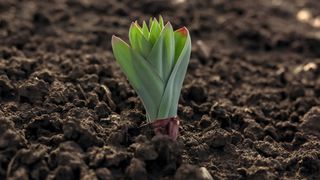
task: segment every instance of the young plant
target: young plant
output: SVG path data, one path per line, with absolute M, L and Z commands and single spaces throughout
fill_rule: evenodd
M 191 52 L 191 39 L 187 28 L 183 27 L 174 31 L 169 21 L 165 26 L 161 16 L 158 20 L 154 18 L 149 20 L 149 28 L 144 20 L 142 27 L 136 22 L 132 23 L 129 32 L 129 37 L 130 45 L 114 35 L 112 38 L 112 46 L 114 55 L 116 60 L 132 86 L 140 98 L 145 108 L 147 119 L 154 128 L 156 135 L 160 134 L 169 135 L 172 139 L 176 140 L 180 122 L 177 113 L 178 103 L 181 89 L 189 61 Z

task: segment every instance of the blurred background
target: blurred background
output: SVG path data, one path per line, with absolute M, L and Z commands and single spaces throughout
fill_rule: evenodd
M 68 46 L 85 50 L 87 45 L 93 45 L 97 48 L 110 49 L 110 38 L 112 34 L 116 34 L 124 38 L 127 37 L 127 31 L 131 21 L 136 20 L 140 21 L 162 15 L 166 21 L 171 21 L 175 28 L 186 26 L 190 29 L 194 41 L 194 45 L 198 44 L 207 57 L 212 48 L 218 51 L 224 47 L 257 51 L 266 51 L 290 49 L 295 52 L 309 53 L 313 55 L 320 55 L 318 48 L 319 43 L 320 15 L 318 1 L 306 0 L 259 0 L 255 1 L 245 0 L 157 0 L 141 0 L 137 1 L 123 0 L 51 0 L 45 1 L 25 0 L 0 0 L 0 36 L 2 45 L 12 45 L 30 52 L 34 50 L 56 51 L 63 50 L 62 46 Z M 204 41 L 196 43 L 198 39 Z

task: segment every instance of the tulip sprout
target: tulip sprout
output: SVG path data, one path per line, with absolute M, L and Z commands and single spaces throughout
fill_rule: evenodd
M 178 135 L 179 121 L 177 114 L 178 103 L 183 82 L 189 61 L 191 52 L 191 39 L 188 30 L 184 27 L 174 31 L 169 21 L 165 26 L 161 15 L 159 21 L 155 18 L 149 20 L 149 28 L 145 20 L 141 26 L 136 22 L 132 22 L 129 32 L 129 37 L 130 45 L 114 35 L 112 38 L 112 46 L 114 55 L 122 70 L 144 105 L 146 112 L 147 121 L 151 123 L 155 130 L 155 134 L 161 134 L 168 135 L 175 141 Z

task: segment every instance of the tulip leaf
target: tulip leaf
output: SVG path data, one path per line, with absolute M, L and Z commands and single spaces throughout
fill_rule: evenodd
M 129 45 L 119 38 L 115 36 L 112 36 L 112 45 L 113 51 L 115 58 L 120 65 L 120 66 L 122 70 L 125 74 L 134 88 L 138 87 L 139 83 L 138 84 L 139 79 L 138 79 L 133 67 L 133 59 L 131 55 L 131 51 Z
M 149 40 L 151 43 L 152 44 L 154 45 L 158 38 L 160 34 L 162 29 L 161 29 L 159 24 L 157 20 L 155 18 L 152 22 L 150 29 Z
M 161 96 L 159 96 L 159 94 L 163 94 L 164 88 L 164 83 L 162 80 L 153 68 L 150 63 L 137 53 L 133 50 L 132 51 L 132 56 L 135 61 L 133 64 L 134 71 L 136 72 L 137 77 L 139 80 L 138 94 L 144 103 L 145 107 L 149 114 L 150 118 L 155 119 L 157 114 L 157 110 L 159 105 L 161 101 Z
M 154 45 L 148 57 L 151 61 L 151 63 L 156 69 L 156 70 L 161 78 L 165 81 L 167 80 L 170 74 L 173 67 L 174 55 L 174 38 L 173 29 L 170 23 L 167 23 L 163 30 L 162 31 L 157 41 Z
M 188 30 L 184 27 L 179 29 L 174 32 L 175 44 L 175 63 L 176 63 L 181 53 L 182 49 L 183 49 L 187 38 L 188 32 Z
M 165 28 L 164 27 L 164 21 L 162 16 L 160 14 L 159 19 L 160 30 L 161 29 Z
M 177 114 L 178 103 L 183 82 L 186 73 L 191 51 L 191 40 L 189 34 L 186 39 L 185 44 L 180 55 L 179 56 L 177 62 L 174 67 L 168 81 L 167 82 L 164 93 L 162 97 L 162 100 L 159 107 L 158 117 L 161 118 L 169 117 L 174 116 Z
M 132 49 L 140 53 L 143 57 L 147 57 L 149 53 L 152 48 L 152 46 L 144 36 L 143 33 L 140 28 L 137 24 L 138 23 L 132 23 L 129 32 L 129 38 Z
M 167 82 L 168 79 L 174 66 L 174 62 L 175 46 L 175 42 L 173 29 L 171 24 L 169 23 L 167 23 L 165 30 L 163 33 L 164 42 L 163 47 L 163 57 L 164 57 L 162 65 L 163 77 L 164 82 Z
M 147 25 L 145 21 L 143 21 L 142 32 L 146 40 L 149 40 L 149 30 Z

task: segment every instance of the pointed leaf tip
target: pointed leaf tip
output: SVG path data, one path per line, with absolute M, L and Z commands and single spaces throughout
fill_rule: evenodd
M 175 31 L 179 32 L 182 36 L 187 36 L 188 34 L 188 29 L 185 27 L 183 27 L 181 28 Z
M 119 42 L 123 41 L 118 37 L 116 35 L 112 35 L 112 42 L 113 44 Z
M 137 28 L 141 29 L 141 27 L 138 22 L 139 21 L 136 21 L 132 24 L 135 24 Z
M 127 43 L 120 38 L 114 35 L 112 35 L 112 39 L 111 42 L 112 46 L 113 46 L 119 43 L 122 43 L 129 47 L 130 47 Z
M 167 22 L 164 27 L 168 27 L 166 26 L 171 27 L 172 27 L 171 23 L 169 22 Z
M 136 23 L 135 22 L 131 22 L 130 28 L 129 29 L 129 33 L 132 29 L 132 27 L 133 29 L 135 25 L 136 27 Z
M 113 46 L 117 41 L 120 41 L 118 39 L 120 38 L 116 37 L 118 36 L 112 35 L 112 39 L 111 42 Z

